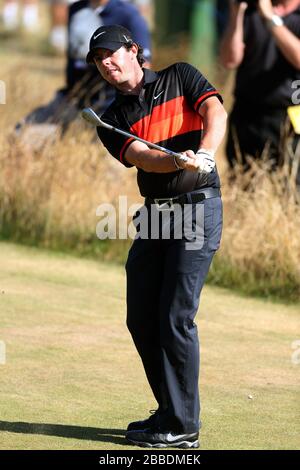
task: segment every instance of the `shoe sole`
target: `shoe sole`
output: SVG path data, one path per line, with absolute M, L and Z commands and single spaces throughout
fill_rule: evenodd
M 149 448 L 162 448 L 173 447 L 185 449 L 194 448 L 198 448 L 200 445 L 198 440 L 197 440 L 193 442 L 187 441 L 183 441 L 175 443 L 152 443 L 140 441 L 136 441 L 128 438 L 126 436 L 126 440 L 131 443 L 140 447 Z

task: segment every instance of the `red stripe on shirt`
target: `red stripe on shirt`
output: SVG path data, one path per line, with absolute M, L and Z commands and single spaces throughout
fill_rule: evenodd
M 120 152 L 120 160 L 123 164 L 124 162 L 124 155 L 128 147 L 131 143 L 132 142 L 134 141 L 134 138 L 130 138 L 128 139 L 127 139 L 122 148 Z
M 199 99 L 198 99 L 194 105 L 195 110 L 197 111 L 200 105 L 204 100 L 210 96 L 216 95 L 220 94 L 215 90 L 214 91 L 208 92 L 203 95 L 201 95 Z
M 193 131 L 197 131 L 203 129 L 203 123 L 202 118 L 196 111 L 191 108 L 184 97 L 181 96 L 154 107 L 151 114 L 141 119 L 131 126 L 130 132 L 135 134 L 140 137 L 151 142 L 157 143 L 172 138 L 177 135 L 181 135 Z

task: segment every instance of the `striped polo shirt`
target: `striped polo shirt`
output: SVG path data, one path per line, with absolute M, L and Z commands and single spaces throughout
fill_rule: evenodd
M 203 121 L 198 111 L 203 102 L 211 96 L 217 96 L 222 103 L 222 98 L 216 90 L 196 68 L 186 63 L 177 63 L 159 72 L 144 69 L 144 83 L 139 95 L 129 95 L 118 93 L 116 99 L 102 116 L 102 121 L 149 141 L 177 152 L 181 152 L 190 149 L 196 153 L 200 146 L 203 129 Z M 146 172 L 138 168 L 137 179 L 141 195 L 151 197 L 171 197 L 205 187 L 220 187 L 220 183 L 217 169 L 205 177 L 200 174 L 185 170 L 163 173 Z M 111 155 L 128 167 L 132 166 L 126 161 L 125 154 L 128 147 L 134 140 L 115 133 L 98 126 L 97 131 L 100 139 Z

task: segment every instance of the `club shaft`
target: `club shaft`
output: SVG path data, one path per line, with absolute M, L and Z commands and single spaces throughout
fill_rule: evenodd
M 176 157 L 182 161 L 186 161 L 187 160 L 185 156 L 179 153 L 170 150 L 158 145 L 151 142 L 145 140 L 137 136 L 131 134 L 127 132 L 112 126 L 110 126 L 106 128 L 108 128 L 112 131 L 116 132 L 127 137 L 132 138 L 147 145 L 150 148 L 152 148 L 163 152 L 171 156 Z
M 98 127 L 102 127 L 114 132 L 118 133 L 124 136 L 141 142 L 145 144 L 149 147 L 163 152 L 170 156 L 175 157 L 182 161 L 186 162 L 189 159 L 185 155 L 175 152 L 153 143 L 146 140 L 110 125 L 101 120 L 94 111 L 90 108 L 85 108 L 82 112 L 82 117 L 89 122 L 94 125 Z

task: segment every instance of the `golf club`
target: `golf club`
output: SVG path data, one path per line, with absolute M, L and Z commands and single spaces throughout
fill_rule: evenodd
M 82 117 L 87 121 L 93 125 L 103 127 L 111 131 L 116 132 L 127 137 L 132 138 L 136 140 L 146 144 L 150 148 L 156 149 L 161 151 L 173 157 L 177 157 L 180 160 L 186 162 L 189 158 L 179 153 L 174 152 L 170 150 L 153 143 L 147 141 L 135 135 L 129 133 L 120 129 L 114 127 L 102 121 L 96 113 L 90 108 L 84 108 L 81 113 Z

